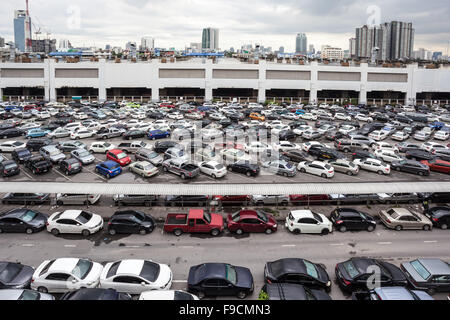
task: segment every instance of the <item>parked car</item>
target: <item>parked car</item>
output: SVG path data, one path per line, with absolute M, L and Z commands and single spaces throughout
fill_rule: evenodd
M 310 210 L 295 210 L 290 212 L 286 218 L 285 227 L 291 232 L 298 234 L 303 233 L 320 234 L 325 235 L 333 231 L 333 227 L 331 222 L 325 215 L 318 213 L 313 212 Z
M 380 160 L 376 159 L 367 158 L 365 159 L 355 159 L 354 161 L 355 165 L 356 165 L 361 169 L 378 173 L 380 175 L 389 175 L 391 170 L 390 165 L 387 164 Z
M 118 194 L 113 196 L 113 200 L 116 206 L 121 206 L 132 205 L 136 206 L 141 205 L 148 207 L 157 202 L 158 198 L 157 196 L 151 195 L 130 195 Z
M 51 171 L 52 167 L 53 167 L 51 162 L 43 157 L 39 155 L 37 155 L 31 157 L 24 162 L 24 166 L 31 171 L 34 175 L 46 173 L 50 171 Z
M 449 174 L 450 172 L 450 162 L 438 159 L 433 159 L 429 160 L 425 160 L 421 161 L 422 164 L 427 166 L 432 171 Z
M 409 160 L 403 160 L 399 161 L 395 161 L 391 162 L 391 169 L 393 170 L 411 173 L 420 175 L 421 176 L 429 176 L 430 174 L 430 170 L 428 166 L 417 161 Z
M 23 163 L 31 157 L 32 157 L 32 153 L 28 149 L 24 148 L 22 149 L 18 149 L 13 151 L 11 155 L 13 160 L 17 163 L 21 164 L 22 163 Z
M 224 165 L 216 161 L 203 161 L 205 162 L 201 162 L 198 164 L 200 172 L 210 176 L 215 179 L 224 177 L 227 173 L 227 170 Z
M 227 227 L 230 232 L 234 232 L 239 235 L 244 233 L 256 232 L 270 234 L 273 232 L 277 231 L 277 223 L 273 216 L 262 211 L 256 210 L 242 210 L 232 214 L 228 214 L 227 221 Z
M 426 290 L 428 294 L 432 295 L 437 292 L 448 292 L 450 289 L 450 284 L 448 280 L 450 277 L 450 264 L 440 259 L 432 258 L 420 258 L 415 260 L 401 263 L 401 269 L 405 274 L 409 284 L 413 288 L 419 290 Z
M 256 164 L 251 163 L 250 161 L 241 160 L 227 166 L 227 170 L 231 172 L 241 173 L 246 175 L 249 177 L 254 176 L 252 177 L 256 177 L 260 172 L 260 167 Z
M 276 205 L 287 206 L 289 203 L 289 197 L 285 195 L 251 195 L 251 200 L 253 204 L 258 206 L 271 205 Z
M 0 289 L 23 289 L 28 288 L 32 280 L 34 269 L 30 266 L 24 265 L 20 263 L 10 262 L 4 261 L 0 261 Z
M 224 222 L 222 216 L 214 213 L 210 214 L 202 209 L 190 209 L 188 214 L 179 214 L 171 213 L 167 214 L 166 220 L 163 228 L 164 232 L 172 233 L 179 237 L 183 233 L 209 233 L 213 236 L 217 236 L 224 230 Z
M 380 210 L 380 219 L 383 224 L 388 228 L 393 229 L 400 231 L 404 229 L 422 229 L 428 231 L 432 229 L 432 223 L 426 216 L 421 213 L 411 211 L 405 208 L 393 208 L 386 210 Z
M 367 285 L 373 283 L 368 279 L 377 271 L 381 273 L 379 279 L 379 287 L 385 287 L 398 286 L 403 287 L 407 287 L 407 280 L 401 269 L 392 264 L 378 259 L 358 257 L 353 257 L 346 261 L 338 263 L 335 268 L 336 279 L 339 286 L 344 292 L 350 293 L 354 291 L 371 289 Z
M 252 293 L 254 289 L 253 277 L 249 269 L 224 263 L 204 263 L 190 268 L 188 278 L 188 291 L 196 295 L 201 299 L 207 296 L 236 296 L 240 299 L 244 299 L 248 295 Z M 225 290 L 222 288 L 228 288 Z
M 93 205 L 97 203 L 100 199 L 101 195 L 91 194 L 74 194 L 62 193 L 58 193 L 56 196 L 56 203 L 58 206 L 67 205 Z
M 313 161 L 311 162 L 300 162 L 297 168 L 297 170 L 303 173 L 309 173 L 315 175 L 320 176 L 323 178 L 330 178 L 334 177 L 334 168 L 328 164 L 324 162 L 317 161 Z
M 50 196 L 49 194 L 37 193 L 8 193 L 2 197 L 2 204 L 18 204 L 31 205 L 49 203 L 50 201 Z
M 59 300 L 85 301 L 108 301 L 129 300 L 133 300 L 130 294 L 124 293 L 120 293 L 113 289 L 93 288 L 82 288 L 77 290 L 64 293 Z
M 53 213 L 48 219 L 47 224 L 47 231 L 52 233 L 53 235 L 66 234 L 81 234 L 84 236 L 88 236 L 97 232 L 103 228 L 103 220 L 100 215 L 82 210 L 65 210 L 67 211 L 57 212 Z
M 25 233 L 30 234 L 41 231 L 45 228 L 47 220 L 47 215 L 31 209 L 14 209 L 0 214 L 0 233 Z
M 16 141 L 6 141 L 8 142 L 4 142 L 0 143 L 0 151 L 6 153 L 10 153 L 16 150 L 25 148 L 26 146 L 26 144 L 22 142 Z
M 146 291 L 141 293 L 138 299 L 139 300 L 150 300 L 157 301 L 155 300 L 162 301 L 160 300 L 177 301 L 183 300 L 184 301 L 191 301 L 198 300 L 200 299 L 196 296 L 190 293 L 180 290 L 154 290 L 150 291 Z
M 70 152 L 74 150 L 81 149 L 87 149 L 87 148 L 86 144 L 80 141 L 61 141 L 57 146 L 57 148 L 61 150 L 63 152 Z
M 300 258 L 286 258 L 266 263 L 264 270 L 265 283 L 271 284 L 276 283 L 290 283 L 303 285 L 309 288 L 316 289 L 323 289 L 329 293 L 331 290 L 331 282 L 328 274 L 323 265 L 319 264 Z
M 44 294 L 37 291 L 26 289 L 4 289 L 0 290 L 0 301 L 35 301 L 39 300 L 42 301 L 51 300 L 55 300 L 55 299 L 52 295 L 48 294 Z
M 432 222 L 434 227 L 437 227 L 442 229 L 445 230 L 450 226 L 450 207 L 444 206 L 437 206 L 424 211 L 425 216 L 427 216 Z
M 74 291 L 83 288 L 95 288 L 99 284 L 99 280 L 103 267 L 100 263 L 94 262 L 86 259 L 74 258 L 60 258 L 52 260 L 46 260 L 40 264 L 33 274 L 31 285 L 31 289 L 39 291 L 41 293 L 64 293 L 68 291 Z
M 110 219 L 108 223 L 108 233 L 111 235 L 115 235 L 116 233 L 127 234 L 140 233 L 138 234 L 144 235 L 152 232 L 156 226 L 156 222 L 154 218 L 150 215 L 144 213 L 140 211 L 128 210 L 130 211 L 117 211 Z
M 434 300 L 429 294 L 424 291 L 418 290 L 411 290 L 407 288 L 401 287 L 378 287 L 368 291 L 357 292 L 353 292 L 352 296 L 352 300 L 363 300 L 367 301 L 372 300 L 386 301 L 395 300 L 405 301 L 412 300 Z
M 138 161 L 146 161 L 151 163 L 155 166 L 159 166 L 163 163 L 164 159 L 161 155 L 156 152 L 149 149 L 141 148 L 135 152 L 135 160 Z
M 13 160 L 7 160 L 0 163 L 0 173 L 3 178 L 8 177 L 9 177 L 20 174 L 20 168 L 17 163 Z
M 334 227 L 341 232 L 352 231 L 366 230 L 370 232 L 374 231 L 376 227 L 376 222 L 373 217 L 363 212 L 350 208 L 337 208 L 330 214 L 330 219 L 333 223 Z
M 166 206 L 189 206 L 193 207 L 195 206 L 202 207 L 206 206 L 209 200 L 209 196 L 205 195 L 170 195 L 166 196 L 165 201 L 164 201 Z
M 331 160 L 327 162 L 331 167 L 333 167 L 335 172 L 339 172 L 344 173 L 350 176 L 357 175 L 359 172 L 359 167 L 355 164 L 352 162 L 345 159 L 334 159 L 336 160 Z
M 130 171 L 135 173 L 145 178 L 148 178 L 157 175 L 159 172 L 158 168 L 149 162 L 145 161 L 138 161 L 140 162 L 135 162 L 130 165 L 129 168 Z

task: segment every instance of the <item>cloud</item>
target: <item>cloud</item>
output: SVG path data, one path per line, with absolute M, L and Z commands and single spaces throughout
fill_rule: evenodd
M 412 22 L 416 31 L 416 48 L 423 47 L 430 49 L 445 51 L 450 37 L 450 7 L 447 0 L 436 0 L 425 2 L 421 0 L 333 0 L 169 0 L 83 0 L 71 1 L 29 0 L 32 19 L 37 29 L 41 25 L 52 32 L 52 36 L 58 39 L 69 39 L 75 45 L 92 45 L 103 46 L 107 44 L 122 46 L 128 41 L 140 41 L 141 36 L 148 35 L 156 37 L 156 46 L 182 48 L 192 42 L 201 42 L 202 28 L 212 26 L 220 29 L 220 46 L 224 49 L 231 47 L 239 48 L 244 43 L 258 43 L 275 48 L 283 45 L 288 52 L 294 49 L 296 33 L 303 32 L 307 34 L 309 43 L 313 43 L 318 48 L 326 43 L 348 49 L 348 38 L 354 35 L 356 27 L 366 24 L 370 15 L 366 12 L 369 6 L 374 5 L 378 8 L 382 22 L 396 20 Z M 2 9 L 0 13 L 0 36 L 13 40 L 13 18 L 15 9 L 22 9 L 23 5 L 11 0 L 2 0 Z M 72 5 L 80 9 L 79 29 L 74 27 L 74 11 L 67 12 Z

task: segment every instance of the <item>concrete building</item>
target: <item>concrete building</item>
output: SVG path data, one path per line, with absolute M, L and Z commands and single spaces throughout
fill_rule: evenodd
M 309 47 L 308 54 L 315 54 L 315 48 L 313 44 L 310 44 Z
M 395 60 L 407 58 L 411 58 L 414 47 L 414 34 L 415 32 L 412 26 L 412 23 L 408 23 L 396 21 L 392 21 L 391 24 L 391 60 Z
M 349 41 L 349 54 L 351 58 L 356 57 L 356 38 L 350 38 Z
M 0 48 L 4 48 L 5 46 L 5 39 L 1 37 L 0 38 Z
M 47 54 L 51 52 L 55 52 L 56 50 L 56 39 L 44 39 L 40 40 L 32 40 L 32 52 L 37 53 L 43 53 Z
M 16 10 L 14 16 L 14 37 L 15 47 L 21 52 L 31 52 L 32 46 L 31 41 L 32 37 L 31 28 L 31 18 L 26 10 Z
M 342 60 L 344 56 L 343 54 L 343 50 L 340 48 L 333 47 L 329 46 L 325 45 L 327 46 L 323 46 L 321 52 L 321 57 L 322 59 L 337 60 Z
M 307 53 L 307 37 L 305 33 L 298 33 L 296 37 L 296 51 L 294 51 L 298 54 L 306 55 Z
M 155 39 L 154 38 L 149 36 L 146 36 L 141 38 L 141 44 L 140 49 L 144 51 L 148 50 L 150 51 L 154 49 L 155 47 L 155 42 L 154 44 Z
M 219 29 L 208 27 L 210 28 L 207 28 L 203 29 L 202 36 L 202 49 L 206 51 L 210 51 L 219 50 Z

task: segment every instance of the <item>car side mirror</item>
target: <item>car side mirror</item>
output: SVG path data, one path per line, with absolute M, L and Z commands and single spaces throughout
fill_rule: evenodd
M 145 282 L 141 282 L 141 285 L 144 286 L 147 284 Z
M 72 279 L 72 283 L 76 283 L 78 281 L 76 279 Z

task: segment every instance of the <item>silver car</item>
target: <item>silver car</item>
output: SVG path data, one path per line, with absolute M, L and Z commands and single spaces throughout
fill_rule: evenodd
M 135 156 L 135 160 L 138 161 L 147 161 L 151 163 L 155 166 L 158 166 L 162 164 L 164 160 L 163 156 L 152 150 L 143 148 L 136 151 Z
M 101 196 L 100 195 L 92 194 L 66 194 L 58 193 L 56 196 L 56 203 L 58 206 L 65 205 L 92 205 L 98 202 Z
M 95 159 L 95 157 L 88 151 L 84 149 L 78 149 L 71 152 L 72 157 L 73 157 L 78 160 L 84 165 L 88 165 L 94 163 Z
M 352 162 L 348 160 L 344 159 L 338 159 L 334 160 L 331 160 L 327 162 L 335 169 L 335 172 L 339 172 L 344 173 L 350 176 L 357 175 L 359 172 L 359 167 Z
M 262 206 L 265 205 L 278 205 L 287 206 L 289 203 L 289 197 L 284 195 L 253 195 L 252 197 L 251 195 L 251 200 L 254 205 Z
M 50 294 L 42 293 L 38 291 L 26 289 L 2 289 L 4 290 L 0 290 L 0 301 L 13 301 L 30 300 L 34 301 L 39 300 L 55 300 L 54 296 Z
M 401 270 L 404 272 L 409 283 L 414 289 L 425 290 L 432 296 L 435 292 L 450 292 L 450 264 L 440 259 L 432 258 L 420 258 L 413 261 L 401 263 Z
M 280 175 L 288 177 L 293 177 L 297 174 L 297 170 L 295 166 L 294 166 L 288 162 L 283 160 L 277 160 L 273 161 L 264 162 L 261 167 L 266 171 L 267 171 L 271 173 Z

